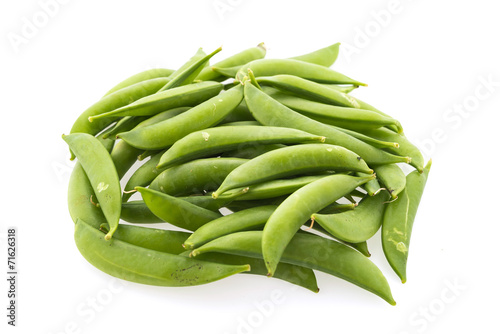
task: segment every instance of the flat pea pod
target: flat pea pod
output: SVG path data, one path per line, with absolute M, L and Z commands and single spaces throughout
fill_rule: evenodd
M 154 79 L 146 80 L 121 89 L 110 94 L 104 97 L 85 110 L 77 119 L 74 123 L 70 132 L 71 133 L 87 133 L 93 135 L 97 134 L 118 118 L 116 117 L 99 120 L 92 123 L 88 121 L 88 118 L 95 115 L 111 111 L 129 104 L 146 96 L 153 94 L 167 82 L 167 78 L 156 78 Z
M 241 86 L 237 86 L 208 100 L 173 118 L 163 121 L 147 127 L 120 134 L 119 137 L 135 147 L 147 150 L 160 149 L 166 148 L 185 136 L 192 132 L 207 128 L 219 123 L 223 119 L 235 108 L 238 106 L 243 99 L 243 90 Z M 164 91 L 169 92 L 175 89 Z
M 241 66 L 251 61 L 259 59 L 264 58 L 266 53 L 266 49 L 264 43 L 260 43 L 255 47 L 249 48 L 231 56 L 221 61 L 214 64 L 213 67 L 228 67 Z M 214 71 L 210 65 L 209 67 L 204 68 L 196 78 L 198 80 L 204 81 L 217 80 L 221 79 L 221 75 Z
M 105 241 L 104 234 L 78 218 L 75 228 L 75 242 L 79 251 L 87 261 L 100 270 L 112 276 L 129 281 L 144 284 L 160 286 L 189 286 L 209 283 L 250 269 L 250 265 L 227 265 L 196 260 L 177 255 L 157 251 L 133 245 L 119 240 Z
M 159 163 L 158 168 L 167 168 L 171 166 L 195 159 L 209 156 L 236 149 L 240 147 L 251 146 L 263 144 L 294 144 L 312 142 L 324 142 L 326 138 L 319 136 L 310 134 L 300 130 L 278 127 L 272 127 L 256 125 L 245 125 L 241 126 L 228 126 L 205 129 L 200 131 L 193 132 L 173 144 L 173 146 L 164 153 Z
M 384 216 L 382 224 L 382 243 L 384 254 L 392 268 L 401 279 L 404 284 L 406 281 L 406 268 L 411 234 L 413 225 L 419 204 L 426 184 L 432 161 L 429 161 L 421 174 L 416 170 L 407 175 L 405 189 L 399 194 L 398 199 L 388 204 Z
M 405 188 L 406 184 L 406 177 L 403 171 L 398 165 L 394 164 L 375 166 L 374 170 L 380 182 L 385 188 L 389 193 L 393 200 L 397 198 L 399 193 Z
M 92 123 L 99 120 L 112 118 L 120 116 L 152 116 L 169 109 L 196 105 L 218 94 L 222 90 L 223 85 L 217 82 L 213 82 L 207 81 L 174 88 L 139 99 L 134 102 L 119 108 L 105 112 L 101 111 L 100 113 L 88 117 L 88 121 Z
M 84 170 L 91 184 L 102 211 L 106 219 L 110 226 L 110 230 L 105 239 L 109 240 L 117 229 L 120 217 L 121 207 L 121 189 L 118 176 L 112 160 L 109 153 L 99 140 L 91 135 L 84 133 L 74 133 L 76 134 L 63 135 L 63 138 L 69 146 L 72 152 L 75 154 Z
M 349 84 L 361 86 L 366 86 L 366 84 L 348 77 L 338 72 L 323 66 L 299 60 L 291 59 L 261 59 L 250 62 L 241 68 L 236 75 L 236 79 L 241 82 L 243 81 L 248 74 L 249 69 L 253 72 L 256 78 L 257 77 L 283 75 L 288 75 L 295 76 L 321 83 L 344 84 Z
M 150 189 L 141 187 L 136 187 L 136 190 L 140 192 L 144 201 L 148 207 L 156 216 L 173 225 L 187 230 L 194 231 L 208 222 L 221 217 L 221 214 L 197 206 L 184 200 Z
M 277 206 L 273 205 L 268 205 L 248 209 L 233 213 L 214 220 L 202 226 L 187 238 L 183 244 L 184 249 L 193 249 L 219 237 L 233 233 L 263 227 L 273 212 L 276 210 Z
M 107 92 L 103 97 L 115 92 L 123 88 L 128 87 L 134 84 L 148 80 L 158 78 L 166 78 L 176 71 L 171 69 L 158 68 L 154 68 L 156 69 L 151 69 L 140 72 L 124 80 L 116 85 Z
M 320 210 L 333 203 L 359 186 L 376 176 L 362 177 L 357 177 L 341 174 L 335 174 L 310 183 L 297 190 L 281 203 L 271 216 L 264 227 L 262 238 L 262 251 L 270 277 L 274 273 L 283 253 L 290 241 L 304 223 L 308 221 L 312 214 Z
M 284 105 L 300 113 L 318 121 L 328 124 L 340 127 L 354 130 L 368 128 L 377 128 L 388 125 L 400 126 L 399 122 L 392 118 L 384 116 L 370 110 L 346 107 L 341 107 L 309 100 L 288 94 L 274 91 L 269 95 Z
M 282 256 L 283 262 L 321 271 L 343 279 L 377 295 L 392 305 L 396 304 L 392 296 L 390 288 L 386 279 L 378 267 L 362 254 L 350 247 L 330 239 L 324 238 L 308 233 L 297 233 L 292 239 Z M 212 252 L 225 253 L 260 258 L 262 258 L 262 247 L 263 231 L 247 231 L 235 233 L 218 238 L 192 251 L 191 256 Z
M 218 197 L 222 199 L 247 200 L 256 200 L 272 198 L 290 194 L 302 187 L 312 182 L 325 177 L 324 175 L 317 175 L 313 176 L 301 176 L 290 179 L 279 179 L 257 184 L 247 187 L 237 188 L 226 192 Z
M 275 100 L 254 86 L 247 83 L 245 86 L 245 100 L 249 109 L 257 121 L 266 126 L 275 126 L 288 127 L 302 130 L 314 134 L 326 137 L 326 143 L 342 146 L 358 154 L 370 165 L 374 165 L 403 162 L 409 163 L 412 160 L 408 157 L 397 156 L 376 148 L 330 126 L 311 119 L 294 111 Z
M 289 176 L 308 173 L 318 171 L 328 171 L 333 170 L 338 172 L 347 171 L 355 171 L 367 173 L 372 173 L 372 171 L 362 159 L 356 154 L 340 146 L 324 144 L 300 144 L 286 147 L 268 152 L 253 159 L 232 171 L 226 178 L 219 188 L 212 195 L 214 198 L 231 189 L 250 186 L 259 183 Z
M 359 243 L 367 240 L 373 236 L 380 228 L 382 222 L 384 211 L 386 206 L 384 203 L 390 198 L 386 192 L 382 192 L 375 196 L 367 196 L 361 200 L 357 207 L 353 210 L 335 214 L 312 214 L 311 219 L 317 223 L 332 235 L 337 238 L 344 241 L 354 243 Z
M 279 144 L 271 144 L 267 145 L 262 145 L 239 148 L 235 150 L 222 153 L 220 157 L 230 157 L 247 159 L 251 159 L 268 152 L 281 148 L 285 147 L 285 145 Z
M 298 56 L 292 57 L 289 59 L 293 59 L 315 64 L 327 67 L 329 67 L 333 65 L 338 57 L 340 45 L 340 43 L 336 43 L 320 49 L 319 49 L 309 53 Z
M 181 165 L 175 166 L 167 169 L 162 172 L 154 179 L 149 188 L 154 190 L 158 190 L 172 196 L 182 196 L 194 194 L 200 194 L 217 189 L 231 171 L 247 162 L 249 160 L 237 158 L 209 158 L 205 159 L 194 160 Z

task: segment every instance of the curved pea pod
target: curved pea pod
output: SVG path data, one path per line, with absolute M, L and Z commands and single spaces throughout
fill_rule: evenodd
M 119 108 L 106 112 L 102 111 L 98 114 L 88 117 L 88 121 L 92 123 L 98 120 L 107 119 L 122 116 L 150 116 L 155 115 L 166 110 L 180 107 L 193 106 L 205 101 L 218 94 L 222 90 L 223 85 L 217 82 L 202 82 L 174 88 L 139 99 L 134 102 Z
M 341 107 L 309 100 L 295 96 L 275 91 L 270 94 L 270 96 L 291 109 L 320 122 L 344 128 L 351 129 L 377 128 L 388 125 L 400 126 L 399 122 L 392 118 L 381 115 L 373 111 L 369 110 L 345 107 Z
M 217 189 L 230 172 L 248 161 L 247 159 L 231 158 L 209 158 L 196 160 L 180 165 L 169 168 L 162 172 L 154 179 L 149 188 L 153 190 L 158 190 L 164 193 L 174 196 L 179 196 L 195 194 L 199 194 Z
M 386 205 L 384 203 L 390 198 L 386 192 L 382 192 L 375 196 L 368 196 L 361 200 L 357 207 L 353 210 L 343 212 L 336 214 L 312 214 L 311 219 L 317 223 L 332 235 L 341 240 L 352 243 L 359 243 L 367 240 L 373 236 L 379 229 L 381 225 Z
M 418 171 L 411 172 L 406 178 L 406 188 L 401 192 L 396 200 L 388 204 L 384 216 L 382 224 L 382 244 L 384 253 L 389 263 L 396 273 L 401 279 L 404 284 L 406 281 L 406 269 L 410 240 L 413 225 L 417 211 L 425 186 L 432 161 L 429 161 L 421 175 Z
M 324 175 L 316 175 L 314 176 L 301 176 L 290 179 L 281 179 L 265 182 L 247 187 L 238 188 L 227 191 L 222 195 L 217 198 L 223 199 L 246 200 L 259 200 L 278 197 L 289 194 L 308 184 L 326 176 Z
M 264 227 L 262 239 L 262 252 L 270 275 L 272 276 L 283 253 L 290 241 L 304 223 L 308 221 L 312 214 L 322 209 L 331 204 L 369 180 L 376 176 L 362 177 L 357 177 L 341 174 L 335 174 L 310 183 L 296 191 L 281 203 L 271 216 Z
M 223 216 L 221 214 L 197 206 L 182 199 L 171 196 L 151 189 L 140 187 L 136 187 L 136 190 L 140 192 L 144 201 L 153 214 L 166 222 L 178 227 L 193 231 L 197 229 L 208 222 Z
M 257 121 L 266 126 L 277 126 L 295 128 L 310 133 L 326 137 L 326 143 L 342 146 L 356 153 L 368 163 L 374 165 L 403 162 L 410 162 L 411 158 L 407 157 L 397 156 L 376 148 L 328 125 L 309 118 L 294 111 L 275 100 L 254 86 L 247 83 L 245 86 L 245 100 L 249 109 Z
M 285 145 L 277 144 L 271 144 L 269 145 L 260 145 L 241 148 L 234 150 L 222 153 L 220 157 L 230 157 L 247 159 L 251 159 L 263 154 L 271 151 L 277 149 L 285 147 Z
M 377 177 L 388 192 L 393 200 L 397 198 L 399 193 L 405 188 L 406 184 L 406 177 L 403 171 L 398 165 L 394 164 L 375 166 L 374 170 L 377 176 Z
M 120 134 L 119 137 L 131 145 L 135 147 L 147 150 L 160 149 L 166 148 L 185 136 L 192 132 L 207 128 L 219 123 L 223 119 L 235 108 L 238 106 L 243 99 L 243 88 L 239 85 L 212 98 L 204 102 L 177 116 L 150 126 Z M 172 89 L 164 92 L 170 92 L 176 89 Z
M 340 45 L 340 43 L 336 43 L 331 45 L 314 51 L 309 53 L 293 57 L 289 59 L 293 59 L 323 66 L 328 67 L 332 66 L 335 62 L 338 57 Z
M 254 60 L 264 58 L 266 53 L 266 49 L 264 43 L 260 43 L 255 47 L 249 48 L 231 56 L 221 61 L 216 63 L 211 67 L 211 66 L 204 68 L 196 78 L 198 80 L 206 81 L 213 80 L 219 80 L 222 76 L 213 70 L 213 67 L 219 67 L 223 68 L 228 67 L 239 67 Z
M 323 238 L 309 233 L 297 233 L 293 238 L 283 254 L 282 262 L 293 264 L 320 271 L 336 276 L 360 287 L 379 296 L 392 305 L 395 305 L 387 280 L 377 266 L 366 257 L 354 249 L 330 239 Z M 262 258 L 262 245 L 263 231 L 247 231 L 235 233 L 218 238 L 192 251 L 190 255 L 195 256 L 210 252 L 225 253 L 253 257 Z
M 75 228 L 75 242 L 80 252 L 87 261 L 100 270 L 112 276 L 129 281 L 144 284 L 160 286 L 189 286 L 209 283 L 250 269 L 250 265 L 227 265 L 196 260 L 177 255 L 157 251 L 137 246 L 118 240 L 105 241 L 103 233 L 78 218 Z
M 158 78 L 168 78 L 176 70 L 159 68 L 150 69 L 136 74 L 124 80 L 116 85 L 107 92 L 103 97 L 115 92 L 123 88 L 128 87 L 134 84 L 148 80 Z
M 275 210 L 278 207 L 274 205 L 269 205 L 265 206 L 261 206 L 244 210 L 221 217 L 210 222 L 202 226 L 187 238 L 183 244 L 183 247 L 187 249 L 193 249 L 219 237 L 233 233 L 263 227 L 271 215 Z
M 366 84 L 348 77 L 338 72 L 320 65 L 294 59 L 261 59 L 250 62 L 241 68 L 236 75 L 236 79 L 242 82 L 248 74 L 249 69 L 254 73 L 255 77 L 285 75 L 290 75 L 299 77 L 321 83 L 344 84 L 349 84 L 361 86 L 366 86 Z
M 338 172 L 347 171 L 356 171 L 369 173 L 373 172 L 358 155 L 342 147 L 333 145 L 321 144 L 301 144 L 287 147 L 275 150 L 261 155 L 251 160 L 234 170 L 229 174 L 221 185 L 212 195 L 214 198 L 231 189 L 250 186 L 259 183 L 289 176 L 300 174 L 305 174 L 318 171 L 326 171 L 333 170 Z
M 110 230 L 106 237 L 107 241 L 111 238 L 119 223 L 121 208 L 121 189 L 118 176 L 112 160 L 108 152 L 98 139 L 86 133 L 74 133 L 76 134 L 63 135 L 63 138 L 69 146 L 72 152 L 76 155 L 88 178 L 105 217 L 110 226 Z
M 206 129 L 199 131 L 193 132 L 174 143 L 171 148 L 164 153 L 158 165 L 158 168 L 167 168 L 174 165 L 183 163 L 194 159 L 201 158 L 247 146 L 266 144 L 294 144 L 312 142 L 325 142 L 325 137 L 314 135 L 299 130 L 279 127 L 273 127 L 254 125 L 244 125 L 242 126 L 226 126 Z
M 359 86 L 353 85 L 347 85 L 327 84 L 321 84 L 325 87 L 339 91 L 347 94 L 358 88 L 359 88 Z

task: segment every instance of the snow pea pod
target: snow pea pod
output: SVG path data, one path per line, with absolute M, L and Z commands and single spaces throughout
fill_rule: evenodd
M 317 171 L 326 171 L 333 170 L 338 172 L 347 171 L 355 171 L 367 173 L 372 173 L 372 171 L 358 155 L 342 147 L 333 145 L 323 144 L 304 144 L 286 147 L 268 152 L 253 159 L 232 171 L 226 178 L 219 188 L 212 195 L 214 198 L 231 189 L 242 187 L 247 187 L 259 183 L 271 180 L 299 174 L 304 174 Z
M 286 200 L 281 203 L 268 220 L 264 228 L 262 238 L 262 251 L 270 276 L 272 276 L 283 253 L 290 241 L 304 223 L 310 218 L 312 214 L 326 207 L 376 176 L 362 177 L 357 177 L 341 174 L 335 174 L 310 183 L 291 194 Z
M 328 67 L 332 66 L 335 62 L 338 57 L 340 45 L 340 43 L 336 43 L 331 45 L 314 51 L 309 53 L 298 56 L 292 57 L 289 59 L 293 59 L 323 66 Z
M 172 167 L 165 170 L 154 179 L 149 188 L 153 190 L 157 190 L 172 196 L 179 196 L 195 194 L 200 194 L 217 189 L 231 171 L 247 162 L 249 160 L 237 158 L 209 158 L 191 161 L 184 164 Z
M 321 226 L 332 235 L 337 238 L 344 241 L 354 243 L 359 243 L 367 240 L 373 236 L 379 229 L 381 225 L 386 201 L 390 198 L 386 192 L 382 192 L 375 196 L 367 196 L 361 200 L 357 207 L 353 210 L 335 214 L 313 214 L 310 218 Z
M 157 68 L 153 69 L 150 69 L 136 74 L 124 80 L 116 85 L 107 92 L 103 97 L 104 97 L 121 89 L 143 81 L 158 78 L 168 78 L 171 74 L 175 72 L 175 70 L 170 69 Z
M 163 220 L 175 226 L 193 231 L 197 229 L 208 222 L 221 217 L 221 214 L 197 206 L 182 199 L 171 196 L 151 189 L 140 187 L 136 187 L 136 190 L 140 192 L 144 201 L 150 210 L 157 216 Z
M 119 240 L 105 241 L 104 234 L 78 218 L 75 229 L 75 242 L 79 251 L 87 261 L 100 270 L 112 276 L 133 282 L 159 286 L 189 286 L 209 283 L 250 269 L 250 265 L 227 265 L 191 259 L 183 256 L 165 253 L 133 245 Z
M 288 75 L 295 76 L 321 83 L 344 84 L 349 84 L 361 86 L 366 86 L 366 84 L 348 77 L 338 72 L 320 65 L 294 59 L 259 59 L 251 62 L 241 67 L 236 75 L 236 79 L 242 83 L 248 74 L 249 69 L 253 72 L 256 78 L 257 77 L 283 75 Z
M 396 304 L 393 298 L 387 281 L 378 267 L 362 254 L 346 245 L 308 233 L 297 233 L 292 239 L 282 256 L 282 261 L 331 274 L 345 280 L 379 296 L 392 305 Z M 262 245 L 263 231 L 247 231 L 235 233 L 218 238 L 192 251 L 190 255 L 195 256 L 210 252 L 225 253 L 253 257 L 262 258 Z
M 326 143 L 338 145 L 342 146 L 356 153 L 360 156 L 369 164 L 374 165 L 403 162 L 410 162 L 411 158 L 407 157 L 397 156 L 376 148 L 330 126 L 311 119 L 292 110 L 272 98 L 252 85 L 247 83 L 245 86 L 245 100 L 247 105 L 255 118 L 262 124 L 268 126 L 275 126 L 288 127 L 302 130 L 314 134 L 326 137 Z
M 397 198 L 399 193 L 405 188 L 406 184 L 406 177 L 403 171 L 398 165 L 394 164 L 375 166 L 374 170 L 377 176 L 381 183 L 389 193 L 393 200 Z
M 406 268 L 411 234 L 413 225 L 419 204 L 426 184 L 432 161 L 429 161 L 421 174 L 416 170 L 407 175 L 405 189 L 401 192 L 396 200 L 388 204 L 384 216 L 382 224 L 382 244 L 384 253 L 390 265 L 403 282 L 401 283 L 406 283 Z
M 101 110 L 99 114 L 88 117 L 88 121 L 92 123 L 98 120 L 113 118 L 119 116 L 152 116 L 168 109 L 196 105 L 218 94 L 222 90 L 223 85 L 217 82 L 213 82 L 207 81 L 174 88 L 139 99 L 134 102 L 119 108 L 105 112 Z
M 63 138 L 77 158 L 84 170 L 91 184 L 102 211 L 106 219 L 110 226 L 110 230 L 105 239 L 109 240 L 118 226 L 120 217 L 121 207 L 120 199 L 121 195 L 121 189 L 118 176 L 112 160 L 109 153 L 99 140 L 91 135 L 84 133 L 76 133 L 68 135 L 63 135 Z
M 273 127 L 254 125 L 244 125 L 242 126 L 226 126 L 206 129 L 199 131 L 193 132 L 174 143 L 171 148 L 164 153 L 158 165 L 158 168 L 167 168 L 171 166 L 195 159 L 209 156 L 236 149 L 240 147 L 250 146 L 262 144 L 294 144 L 312 142 L 324 142 L 326 138 L 314 135 L 299 130 L 279 127 Z
M 177 116 L 144 128 L 136 129 L 119 135 L 119 137 L 131 145 L 135 147 L 147 150 L 160 149 L 166 148 L 190 133 L 210 127 L 218 123 L 240 104 L 243 98 L 243 90 L 241 86 L 236 86 L 200 104 Z M 178 88 L 165 91 L 166 94 Z M 189 86 L 183 86 L 182 88 Z

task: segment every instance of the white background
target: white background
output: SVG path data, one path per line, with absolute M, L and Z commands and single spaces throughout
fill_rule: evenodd
M 0 285 L 0 326 L 10 333 L 74 333 L 145 332 L 260 333 L 330 331 L 357 333 L 392 333 L 497 332 L 500 294 L 497 283 L 499 219 L 495 212 L 498 207 L 498 136 L 500 97 L 500 60 L 498 8 L 492 0 L 458 1 L 403 0 L 337 1 L 296 1 L 230 0 L 210 1 L 59 1 L 49 17 L 43 14 L 43 0 L 3 1 L 0 6 L 1 38 L 1 179 L 1 278 L 6 274 L 6 226 L 18 227 L 18 328 L 6 326 L 7 288 L 5 278 Z M 73 226 L 67 210 L 66 194 L 71 165 L 61 134 L 68 133 L 75 118 L 112 86 L 131 74 L 154 67 L 177 68 L 201 46 L 208 52 L 223 44 L 218 60 L 263 41 L 268 47 L 268 57 L 286 57 L 302 54 L 339 41 L 343 43 L 342 53 L 333 68 L 369 84 L 354 94 L 399 119 L 408 137 L 419 145 L 434 162 L 427 187 L 414 225 L 406 285 L 401 283 L 384 260 L 378 234 L 369 243 L 373 261 L 384 271 L 398 304 L 394 308 L 376 296 L 343 281 L 318 272 L 319 295 L 281 281 L 241 274 L 209 285 L 187 288 L 160 288 L 122 282 L 96 270 L 81 257 L 73 242 Z M 23 37 L 25 22 L 35 22 L 40 27 Z M 13 35 L 24 39 L 20 45 L 12 44 Z

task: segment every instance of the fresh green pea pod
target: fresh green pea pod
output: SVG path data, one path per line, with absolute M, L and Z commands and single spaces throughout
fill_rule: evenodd
M 313 135 L 299 130 L 279 127 L 275 127 L 249 125 L 245 126 L 230 126 L 210 128 L 199 131 L 193 132 L 173 144 L 171 148 L 164 153 L 158 165 L 158 168 L 166 168 L 195 159 L 210 156 L 242 147 L 264 144 L 294 144 L 312 142 L 324 142 L 326 138 L 319 136 Z
M 348 86 L 343 85 L 331 84 L 320 84 L 323 86 L 327 88 L 336 90 L 341 92 L 347 94 L 353 91 L 358 88 L 360 87 L 356 85 L 346 85 Z
M 377 179 L 376 178 L 374 179 L 369 181 L 361 186 L 367 193 L 370 196 L 374 196 L 376 195 L 383 190 L 384 190 L 380 185 Z M 368 174 L 364 173 L 356 173 L 356 175 L 361 177 L 366 176 L 368 176 Z
M 270 144 L 268 145 L 261 145 L 239 148 L 235 150 L 222 153 L 220 157 L 230 157 L 248 159 L 252 159 L 258 156 L 271 151 L 281 148 L 285 147 L 285 145 L 279 144 Z
M 80 252 L 87 261 L 100 270 L 112 276 L 133 282 L 144 284 L 160 286 L 189 286 L 209 283 L 250 269 L 250 265 L 227 265 L 191 259 L 183 256 L 165 253 L 137 246 L 118 240 L 106 241 L 103 233 L 78 218 L 75 229 L 75 242 Z
M 154 179 L 149 188 L 153 190 L 157 190 L 172 196 L 179 196 L 195 194 L 200 194 L 217 189 L 230 172 L 248 161 L 247 159 L 231 158 L 209 158 L 191 161 L 184 164 L 172 167 L 165 170 Z
M 180 107 L 193 106 L 203 102 L 217 95 L 222 90 L 223 85 L 217 82 L 211 82 L 207 81 L 174 88 L 139 99 L 134 102 L 119 108 L 105 112 L 102 111 L 98 114 L 87 117 L 90 123 L 104 119 L 113 119 L 119 116 L 152 116 L 157 114 L 166 110 Z
M 239 105 L 228 114 L 220 123 L 220 124 L 224 124 L 233 122 L 244 121 L 255 121 L 255 120 L 249 110 L 244 101 L 242 101 Z
M 156 124 L 160 122 L 174 117 L 190 109 L 190 107 L 178 107 L 180 108 L 175 108 L 166 110 L 148 118 L 143 121 L 137 125 L 134 129 L 142 128 L 145 127 Z
M 226 204 L 225 207 L 233 212 L 238 212 L 249 209 L 259 207 L 270 205 L 274 205 L 276 206 L 282 203 L 288 196 L 286 194 L 285 196 L 281 196 L 273 198 L 262 200 L 250 200 L 232 201 Z
M 221 217 L 221 214 L 197 206 L 184 200 L 150 189 L 141 187 L 136 187 L 136 190 L 140 192 L 144 201 L 148 207 L 156 216 L 173 225 L 178 227 L 193 231 L 197 229 L 208 222 Z
M 150 157 L 157 155 L 159 153 L 164 151 L 161 150 L 145 150 L 144 152 L 140 154 L 137 158 L 138 161 L 142 161 Z
M 212 195 L 215 198 L 227 191 L 235 188 L 246 187 L 259 183 L 289 176 L 308 173 L 318 171 L 326 171 L 333 170 L 338 172 L 347 171 L 355 171 L 367 173 L 373 172 L 358 155 L 342 147 L 333 145 L 321 144 L 301 144 L 287 147 L 271 151 L 261 155 L 251 160 L 234 170 L 229 174 L 221 185 Z
M 268 220 L 264 228 L 262 240 L 262 252 L 270 275 L 272 276 L 283 253 L 290 241 L 304 223 L 310 218 L 313 213 L 318 211 L 333 203 L 359 186 L 376 176 L 362 177 L 357 177 L 341 174 L 334 174 L 310 183 L 297 190 L 281 203 Z
M 416 170 L 407 175 L 406 180 L 406 188 L 401 192 L 396 200 L 388 204 L 384 216 L 382 224 L 382 244 L 384 253 L 389 263 L 396 273 L 401 279 L 404 284 L 406 281 L 406 268 L 411 234 L 413 225 L 419 204 L 426 184 L 432 161 L 429 161 L 421 174 Z
M 159 78 L 168 78 L 171 74 L 175 72 L 175 71 L 171 69 L 156 68 L 154 69 L 150 69 L 136 74 L 124 80 L 109 90 L 103 97 L 115 92 L 123 88 L 128 87 L 137 83 L 152 79 Z
M 406 184 L 406 177 L 403 171 L 398 165 L 394 164 L 375 166 L 374 170 L 377 176 L 377 177 L 388 192 L 393 200 L 397 198 L 399 193 L 405 188 Z
M 277 126 L 295 128 L 314 134 L 327 137 L 325 143 L 339 145 L 358 154 L 369 164 L 375 165 L 393 163 L 404 162 L 408 163 L 412 160 L 408 157 L 397 156 L 376 148 L 330 126 L 311 119 L 292 110 L 272 98 L 252 85 L 247 83 L 245 86 L 245 100 L 247 105 L 255 118 L 262 124 L 268 126 Z
M 110 230 L 106 237 L 107 241 L 111 238 L 118 225 L 120 217 L 121 207 L 120 199 L 121 195 L 121 189 L 118 176 L 112 160 L 109 153 L 99 140 L 91 135 L 84 133 L 74 133 L 76 134 L 63 135 L 63 138 L 77 158 L 84 170 L 91 184 L 102 211 L 106 219 L 110 226 Z
M 224 127 L 243 126 L 261 126 L 261 124 L 254 120 L 251 120 L 247 121 L 238 121 L 220 124 L 219 123 L 218 127 Z
M 257 184 L 247 187 L 238 188 L 227 191 L 218 197 L 222 199 L 247 200 L 258 200 L 278 197 L 284 195 L 290 194 L 302 187 L 312 182 L 325 177 L 325 175 L 317 175 L 315 176 L 301 176 L 290 179 L 279 179 Z
M 173 144 L 180 139 L 192 132 L 205 129 L 219 123 L 225 117 L 235 108 L 239 105 L 243 98 L 243 90 L 241 86 L 237 86 L 218 95 L 175 117 L 155 124 L 147 127 L 120 134 L 120 137 L 131 145 L 138 148 L 145 149 L 163 149 Z M 172 89 L 164 92 L 170 92 L 176 89 Z
M 319 211 L 319 213 L 324 214 L 342 213 L 342 212 L 354 210 L 356 208 L 357 204 L 358 203 L 342 203 L 334 202 L 326 207 Z
M 386 192 L 382 192 L 375 196 L 368 196 L 361 200 L 357 207 L 353 210 L 335 214 L 314 214 L 310 217 L 332 235 L 337 238 L 346 242 L 357 243 L 365 241 L 372 237 L 379 229 L 382 222 L 385 206 L 384 202 L 388 200 L 389 196 Z
M 263 42 L 254 47 L 250 48 L 242 51 L 221 61 L 214 64 L 213 66 L 222 68 L 235 66 L 240 67 L 249 62 L 255 60 L 259 59 L 264 58 L 266 53 L 266 49 Z M 221 75 L 214 71 L 210 66 L 203 69 L 197 77 L 196 79 L 204 81 L 215 80 L 219 80 L 221 77 Z
M 366 257 L 354 249 L 330 239 L 324 238 L 308 233 L 297 233 L 292 239 L 282 256 L 282 262 L 293 264 L 320 271 L 336 276 L 360 287 L 379 296 L 392 305 L 396 304 L 392 296 L 387 280 L 377 266 Z M 248 231 L 235 233 L 218 238 L 192 251 L 191 257 L 210 252 L 225 253 L 260 258 L 262 258 L 262 247 L 263 231 Z
M 192 83 L 195 77 L 200 73 L 204 66 L 213 56 L 222 50 L 220 46 L 218 49 L 209 54 L 194 61 L 190 61 L 188 66 L 184 69 L 176 71 L 169 77 L 170 81 L 163 86 L 158 92 L 164 91 L 170 89 L 180 86 Z
M 398 154 L 399 143 L 395 142 L 383 141 L 363 134 L 346 128 L 338 127 L 333 125 L 329 125 L 339 131 L 349 135 L 352 137 L 364 142 L 374 147 L 384 149 L 397 149 L 393 151 Z
M 321 83 L 344 84 L 349 84 L 361 86 L 366 86 L 366 84 L 348 77 L 338 72 L 320 65 L 294 59 L 259 59 L 251 62 L 241 67 L 236 75 L 236 79 L 242 83 L 248 74 L 249 69 L 253 72 L 256 78 L 257 77 L 283 75 L 288 75 L 295 76 Z
M 293 57 L 289 59 L 293 59 L 323 66 L 328 67 L 332 66 L 335 62 L 338 57 L 340 45 L 340 43 L 336 43 L 331 45 L 314 51 L 309 53 Z
M 134 172 L 126 183 L 122 197 L 122 202 L 127 202 L 133 194 L 135 187 L 140 186 L 147 187 L 162 171 L 157 169 L 156 167 L 164 151 L 160 151 L 159 153 L 153 156 L 147 161 L 134 171 Z
M 273 205 L 268 205 L 248 209 L 233 213 L 214 220 L 204 225 L 199 228 L 184 241 L 183 246 L 186 249 L 193 249 L 219 237 L 233 233 L 263 227 L 273 212 L 276 210 L 277 206 Z
M 202 48 L 199 48 L 195 54 L 168 77 L 171 79 L 187 69 L 194 63 L 203 58 L 207 55 L 203 50 Z M 189 82 L 193 81 L 197 74 L 193 75 L 187 79 Z M 206 68 L 209 64 L 209 62 L 205 62 L 204 65 Z
M 128 117 L 124 117 L 117 121 L 115 125 L 111 128 L 110 129 L 103 132 L 103 138 L 105 138 L 116 139 L 116 135 L 122 132 L 124 132 L 128 131 L 132 129 L 147 118 L 146 116 L 126 116 Z
M 111 153 L 111 157 L 120 180 L 134 164 L 137 160 L 138 155 L 141 154 L 142 151 L 129 145 L 121 140 L 117 141 Z

